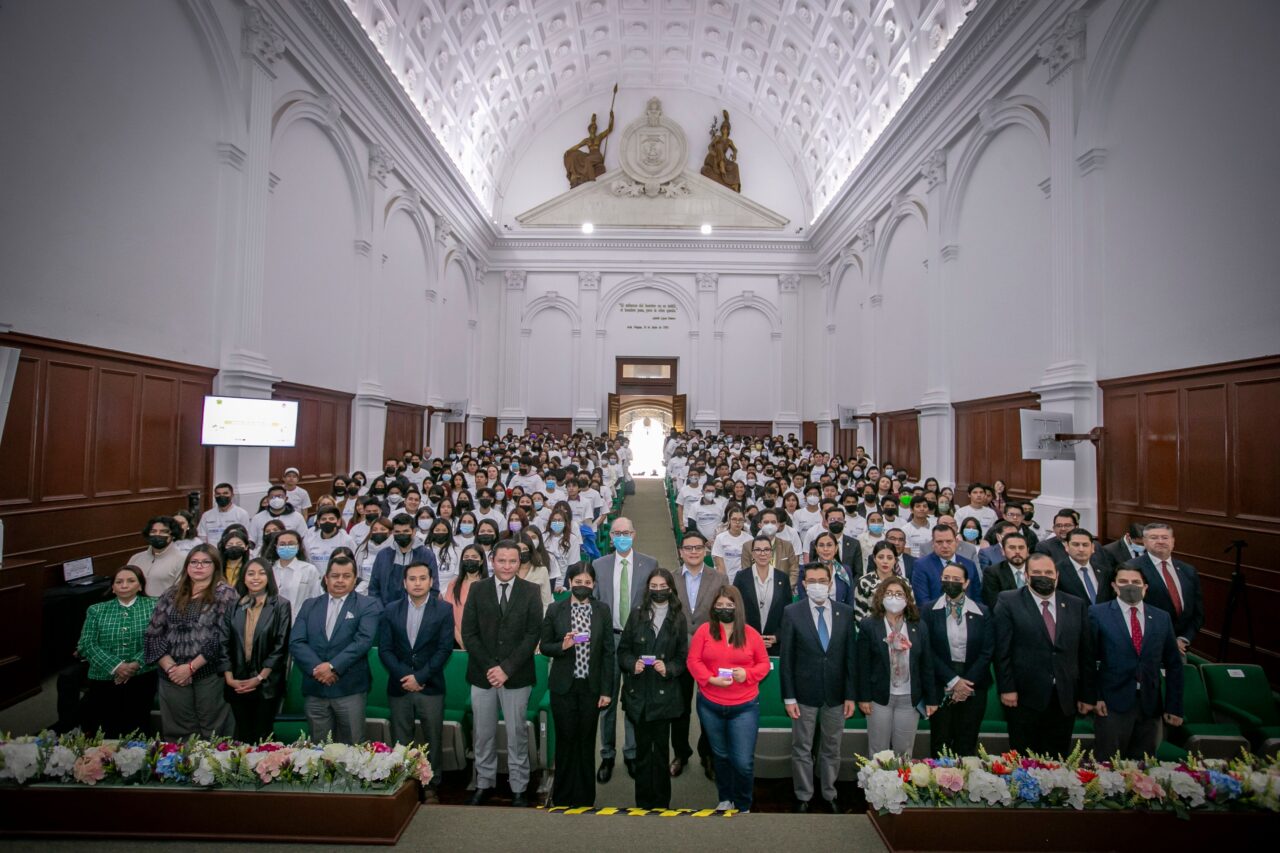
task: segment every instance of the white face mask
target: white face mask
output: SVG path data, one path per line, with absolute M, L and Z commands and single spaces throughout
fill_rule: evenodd
M 806 496 L 806 504 L 811 507 L 819 505 L 819 496 L 811 494 L 811 495 Z
M 884 608 L 888 613 L 896 615 L 902 613 L 906 607 L 906 602 L 904 598 L 885 598 L 883 601 Z
M 825 603 L 829 597 L 830 591 L 828 587 L 819 583 L 820 584 L 805 584 L 805 591 L 810 601 L 816 605 L 821 605 Z
M 276 496 L 269 499 L 268 504 L 273 509 L 279 510 L 284 508 L 286 501 L 283 497 Z
M 778 528 L 777 524 L 773 523 L 763 523 L 760 528 L 761 533 L 771 538 L 777 534 Z

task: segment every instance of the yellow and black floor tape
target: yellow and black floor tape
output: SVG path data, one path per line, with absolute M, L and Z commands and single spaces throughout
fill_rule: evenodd
M 560 806 L 547 807 L 539 806 L 539 810 L 552 814 L 576 815 L 619 816 L 645 816 L 678 817 L 683 816 L 704 818 L 711 817 L 729 817 L 738 814 L 737 810 L 720 811 L 715 809 L 652 809 L 605 807 L 601 808 L 581 807 L 572 808 Z

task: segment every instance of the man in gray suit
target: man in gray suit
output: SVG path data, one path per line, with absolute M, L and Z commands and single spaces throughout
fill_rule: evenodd
M 685 613 L 690 638 L 696 629 L 710 620 L 710 610 L 722 587 L 728 585 L 728 577 L 705 565 L 704 559 L 707 549 L 707 541 L 697 531 L 689 531 L 684 534 L 679 550 L 681 565 L 675 575 L 676 589 Z M 681 715 L 671 725 L 673 759 L 670 770 L 672 777 L 679 776 L 692 756 L 689 736 L 695 687 L 692 676 L 686 671 L 680 678 L 683 704 Z M 715 779 L 709 744 L 703 732 L 698 741 L 697 748 L 705 774 L 710 779 Z
M 634 604 L 639 602 L 647 586 L 649 574 L 658 564 L 655 558 L 634 551 L 635 526 L 629 518 L 619 517 L 613 523 L 609 532 L 615 551 L 592 562 L 596 575 L 595 597 L 608 605 L 612 614 L 613 641 L 615 650 Z M 620 672 L 615 666 L 612 676 L 611 695 L 613 699 L 601 715 L 601 763 L 596 777 L 600 784 L 606 784 L 611 778 L 616 756 L 616 728 L 618 696 L 621 681 Z M 634 730 L 629 719 L 624 719 L 624 762 L 630 776 L 634 779 L 636 750 Z

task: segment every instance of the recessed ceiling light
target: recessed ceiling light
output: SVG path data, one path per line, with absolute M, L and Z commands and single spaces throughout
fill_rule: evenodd
M 712 232 L 712 226 L 708 223 L 703 223 L 700 228 L 701 234 L 706 235 L 710 235 Z
M 592 234 L 594 230 L 594 225 L 590 222 L 584 222 L 581 227 L 582 234 Z

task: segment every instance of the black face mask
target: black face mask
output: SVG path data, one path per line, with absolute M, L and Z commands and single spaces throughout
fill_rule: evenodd
M 231 504 L 231 497 L 226 495 L 215 496 L 215 502 L 218 507 L 225 508 Z
M 431 477 L 437 480 L 442 472 L 442 468 L 434 467 L 430 471 Z
M 321 532 L 327 534 L 333 534 L 337 529 L 337 524 L 333 522 L 324 522 L 317 525 Z
M 388 467 L 384 469 L 384 474 L 389 477 L 395 476 L 397 468 L 393 467 Z
M 587 601 L 592 595 L 593 589 L 585 586 L 573 586 L 571 589 L 571 593 L 576 600 L 580 601 Z
M 473 560 L 465 560 L 467 561 L 462 561 L 461 566 L 463 572 L 469 574 L 475 574 L 481 572 L 482 565 L 479 561 Z
M 532 557 L 530 552 L 521 551 L 520 556 L 520 561 L 521 565 L 526 565 L 531 563 Z
M 828 528 L 831 533 L 838 536 L 842 534 L 845 528 L 845 523 L 842 521 L 833 521 L 828 523 Z
M 483 534 L 478 534 L 476 540 L 479 544 L 487 546 L 493 545 L 497 539 L 496 535 L 491 533 L 485 533 Z
M 155 550 L 159 551 L 165 549 L 170 542 L 170 536 L 161 534 L 163 535 L 152 535 L 148 536 L 148 544 Z
M 712 617 L 717 621 L 726 624 L 734 622 L 736 610 L 733 608 L 714 608 L 711 612 Z
M 335 485 L 332 490 L 332 494 L 336 497 L 339 498 L 343 497 L 346 493 L 346 487 L 341 485 Z
M 869 504 L 874 504 L 875 500 L 875 493 L 865 493 L 864 496 L 864 501 Z
M 398 533 L 394 535 L 394 539 L 397 545 L 401 548 L 406 548 L 413 542 L 413 534 Z
M 493 503 L 494 503 L 493 499 L 485 497 L 487 498 L 481 498 L 479 501 L 481 508 L 487 510 L 492 507 Z
M 452 538 L 449 533 L 445 532 L 446 533 L 433 533 L 431 536 L 431 542 L 438 544 L 444 544 L 449 542 Z
M 1053 593 L 1056 588 L 1056 583 L 1055 579 L 1044 576 L 1033 576 L 1029 578 L 1028 583 L 1033 591 L 1042 596 L 1047 596 Z
M 941 584 L 942 592 L 949 598 L 954 599 L 960 597 L 964 591 L 963 583 L 958 581 L 943 581 Z
M 660 590 L 649 590 L 650 601 L 659 604 L 663 604 L 669 601 L 671 594 L 671 590 L 667 589 Z
M 896 507 L 887 507 L 882 510 L 882 515 L 888 518 L 895 518 L 897 514 L 897 510 Z
M 246 549 L 243 547 L 237 546 L 233 546 L 225 549 L 223 553 L 225 558 L 228 560 L 238 560 L 243 558 L 246 554 Z
M 376 521 L 381 516 L 377 513 L 365 514 L 364 518 L 365 522 L 370 525 Z
M 349 485 L 346 490 L 346 494 L 350 497 L 354 497 L 359 495 L 359 491 L 360 489 L 359 485 Z
M 371 540 L 374 544 L 379 545 L 383 544 L 388 538 L 390 534 L 379 532 L 371 535 Z

